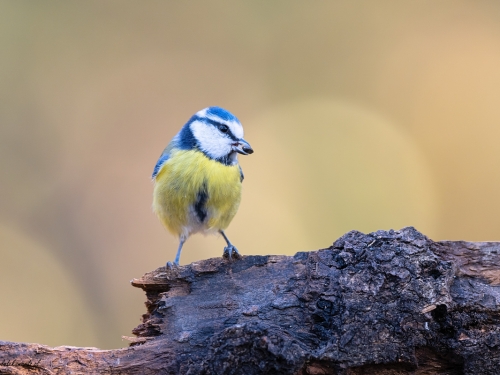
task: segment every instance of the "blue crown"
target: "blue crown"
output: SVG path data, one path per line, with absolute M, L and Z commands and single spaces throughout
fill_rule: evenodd
M 223 120 L 226 121 L 236 122 L 239 123 L 239 121 L 233 114 L 226 110 L 220 107 L 216 106 L 212 106 L 207 108 L 207 114 L 210 115 L 218 117 Z

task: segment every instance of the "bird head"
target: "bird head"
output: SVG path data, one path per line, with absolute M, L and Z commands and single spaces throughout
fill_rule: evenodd
M 253 150 L 248 142 L 243 139 L 243 127 L 237 118 L 229 112 L 219 107 L 208 107 L 196 113 L 186 125 L 190 131 L 185 131 L 184 137 L 191 138 L 192 145 L 197 148 L 210 158 L 221 162 L 228 165 L 237 163 L 237 153 L 244 155 L 252 154 Z M 182 130 L 180 136 L 183 137 Z

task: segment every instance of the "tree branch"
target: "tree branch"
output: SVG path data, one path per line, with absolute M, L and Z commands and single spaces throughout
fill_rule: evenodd
M 0 342 L 0 374 L 310 374 L 498 374 L 500 366 L 500 243 L 433 242 L 411 227 L 396 231 L 380 231 L 366 235 L 355 231 L 346 234 L 327 249 L 288 256 L 246 256 L 232 263 L 219 258 L 205 260 L 172 270 L 161 268 L 132 281 L 132 285 L 144 289 L 147 297 L 147 311 L 141 324 L 132 331 L 136 335 L 129 348 L 116 350 L 66 347 L 51 348 L 41 345 Z

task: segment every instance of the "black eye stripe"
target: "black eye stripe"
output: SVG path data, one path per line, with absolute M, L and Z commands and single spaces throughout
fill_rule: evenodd
M 224 134 L 230 138 L 235 141 L 238 141 L 238 138 L 234 136 L 230 129 L 227 125 L 223 124 L 208 118 L 200 118 L 201 121 L 214 126 L 218 128 L 219 130 L 219 126 L 224 125 L 222 126 L 227 126 L 228 130 L 228 131 L 224 133 Z

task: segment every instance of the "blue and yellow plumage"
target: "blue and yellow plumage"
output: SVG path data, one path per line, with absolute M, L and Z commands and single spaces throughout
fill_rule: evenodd
M 238 252 L 224 233 L 237 211 L 241 198 L 243 175 L 237 159 L 237 153 L 245 155 L 253 153 L 252 147 L 243 139 L 243 129 L 238 119 L 227 111 L 219 107 L 208 107 L 198 112 L 188 121 L 165 149 L 157 162 L 152 176 L 155 183 L 153 198 L 153 209 L 165 227 L 173 234 L 179 237 L 180 242 L 174 264 L 178 265 L 183 244 L 190 235 L 199 232 L 205 233 L 218 232 L 222 234 L 227 243 L 223 254 L 230 256 L 237 256 Z M 173 266 L 168 261 L 167 266 Z

